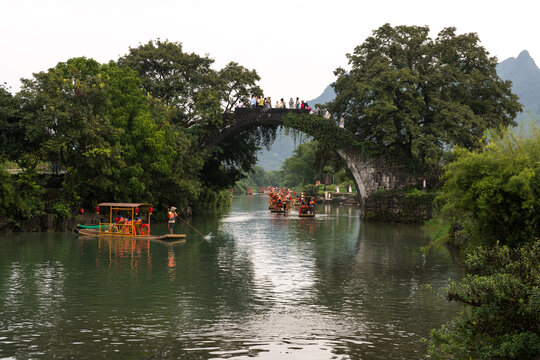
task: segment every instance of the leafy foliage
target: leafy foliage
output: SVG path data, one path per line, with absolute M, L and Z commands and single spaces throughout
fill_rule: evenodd
M 441 213 L 432 221 L 442 224 L 451 230 L 442 240 L 448 240 L 457 246 L 493 245 L 497 243 L 519 246 L 539 236 L 540 226 L 539 210 L 540 206 L 540 131 L 533 127 L 529 137 L 522 138 L 509 131 L 495 136 L 483 152 L 474 152 L 459 148 L 455 152 L 456 160 L 445 167 L 444 184 L 441 194 L 437 199 Z
M 321 117 L 306 114 L 300 115 L 288 114 L 285 118 L 283 122 L 285 126 L 304 132 L 307 134 L 312 136 L 327 147 L 331 149 L 338 149 L 360 145 L 351 133 L 341 128 L 332 120 Z
M 262 90 L 254 84 L 261 79 L 255 70 L 249 70 L 235 62 L 231 62 L 222 69 L 217 72 L 218 82 L 218 88 L 220 93 L 220 97 L 224 103 L 223 107 L 225 112 L 230 112 L 237 106 L 250 107 L 250 97 L 253 95 L 258 96 L 262 96 Z
M 140 78 L 144 89 L 154 97 L 160 99 L 164 105 L 171 108 L 174 113 L 173 124 L 190 124 L 198 119 L 195 109 L 197 94 L 204 90 L 210 90 L 211 86 L 216 82 L 215 75 L 211 67 L 213 60 L 206 56 L 200 56 L 194 53 L 187 53 L 183 51 L 182 44 L 157 39 L 135 48 L 130 48 L 129 53 L 118 60 L 120 67 L 128 67 L 136 71 Z
M 285 160 L 280 171 L 281 180 L 279 185 L 284 187 L 305 189 L 307 185 L 314 185 L 316 181 L 324 182 L 326 175 L 333 176 L 337 185 L 343 182 L 352 183 L 352 181 L 344 170 L 346 166 L 341 158 L 333 151 L 317 140 L 299 145 L 294 151 L 293 155 Z
M 184 199 L 197 196 L 199 187 L 195 169 L 202 167 L 202 161 L 188 157 L 189 143 L 186 135 L 175 134 L 164 117 L 150 110 L 150 101 L 141 87 L 141 83 L 136 73 L 128 68 L 120 68 L 114 63 L 103 65 L 87 58 L 73 58 L 46 72 L 35 74 L 33 79 L 23 80 L 24 88 L 19 94 L 24 114 L 23 124 L 28 142 L 38 144 L 32 154 L 41 161 L 60 162 L 66 169 L 65 187 L 72 198 L 81 198 L 87 206 L 102 199 L 121 201 L 144 199 L 148 201 L 164 201 L 162 189 L 174 183 L 176 191 L 184 190 Z
M 17 98 L 11 95 L 11 93 L 4 87 L 0 85 L 0 160 L 4 159 L 15 159 L 21 156 L 24 148 L 20 145 L 29 145 L 24 143 L 24 133 L 19 124 L 21 115 L 19 109 L 19 103 Z
M 448 300 L 466 304 L 470 307 L 449 323 L 437 330 L 432 330 L 428 353 L 435 359 L 462 359 L 466 358 L 497 359 L 536 359 L 540 352 L 540 242 L 538 239 L 523 247 L 516 249 L 497 245 L 491 248 L 478 250 L 468 256 L 466 263 L 470 273 L 459 282 L 451 282 L 446 290 Z
M 540 132 L 532 125 L 530 137 L 522 138 L 511 132 L 493 135 L 488 146 L 481 153 L 458 149 L 455 153 L 456 159 L 445 168 L 445 183 L 438 200 L 441 204 L 440 212 L 431 223 L 433 243 L 443 240 L 447 240 L 465 250 L 470 274 L 460 281 L 451 281 L 446 291 L 447 299 L 468 305 L 468 309 L 451 322 L 432 332 L 428 352 L 435 358 L 453 359 L 468 358 L 497 359 L 536 359 L 540 354 L 540 239 L 539 235 L 540 155 Z M 485 248 L 475 248 L 480 244 Z
M 2 163 L 0 166 L 0 215 L 7 216 L 5 215 L 10 215 L 11 211 L 17 204 L 17 190 L 16 185 L 11 176 L 5 169 L 5 164 Z
M 253 170 L 247 174 L 246 178 L 242 179 L 236 183 L 234 188 L 236 192 L 242 193 L 246 192 L 247 188 L 255 188 L 257 191 L 259 187 L 277 186 L 281 183 L 281 173 L 278 171 L 272 171 L 268 172 L 260 166 L 254 166 Z
M 345 127 L 360 140 L 369 144 L 368 148 L 391 157 L 414 159 L 423 165 L 437 165 L 445 148 L 456 144 L 469 149 L 479 148 L 478 140 L 486 129 L 510 125 L 521 107 L 510 90 L 510 82 L 499 79 L 496 73 L 496 59 L 488 56 L 475 33 L 456 35 L 454 28 L 447 28 L 441 31 L 433 41 L 428 35 L 429 27 L 407 26 L 392 27 L 388 23 L 379 28 L 347 57 L 351 66 L 350 72 L 339 67 L 334 73 L 339 77 L 333 86 L 337 95 L 328 107 L 333 115 L 345 118 Z
M 199 181 L 205 187 L 204 192 L 215 192 L 216 198 L 221 198 L 220 191 L 232 187 L 234 183 L 244 177 L 256 163 L 255 153 L 263 146 L 275 138 L 275 129 L 264 127 L 245 132 L 233 140 L 225 142 L 209 150 L 202 145 L 203 139 L 211 137 L 219 129 L 229 124 L 231 119 L 223 114 L 228 113 L 237 105 L 248 105 L 251 94 L 259 95 L 263 92 L 255 83 L 260 79 L 255 70 L 249 70 L 233 61 L 218 71 L 211 69 L 212 59 L 184 52 L 182 44 L 158 40 L 130 49 L 130 52 L 119 60 L 121 67 L 130 67 L 136 71 L 142 80 L 142 86 L 152 96 L 161 99 L 168 110 L 175 132 L 189 134 L 194 158 L 202 158 L 204 165 L 199 173 Z M 210 203 L 214 202 L 213 197 L 209 195 Z

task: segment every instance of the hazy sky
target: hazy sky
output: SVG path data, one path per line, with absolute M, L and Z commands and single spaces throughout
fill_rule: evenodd
M 28 78 L 35 72 L 46 70 L 72 57 L 85 56 L 104 63 L 128 53 L 128 49 L 157 38 L 183 43 L 185 51 L 208 55 L 215 60 L 215 68 L 220 68 L 230 61 L 235 61 L 250 69 L 256 69 L 261 77 L 260 84 L 266 94 L 274 98 L 298 96 L 306 100 L 319 96 L 327 85 L 334 80 L 333 69 L 347 66 L 345 54 L 350 52 L 377 28 L 385 23 L 396 25 L 429 25 L 433 37 L 444 27 L 455 26 L 458 33 L 476 32 L 487 50 L 501 61 L 509 57 L 515 57 L 523 50 L 528 50 L 533 58 L 540 62 L 540 48 L 537 0 L 490 1 L 478 0 L 378 0 L 364 1 L 342 0 L 309 0 L 238 1 L 196 0 L 189 1 L 159 0 L 148 1 L 132 0 L 0 0 L 0 83 L 6 82 L 13 92 L 18 91 L 21 77 Z

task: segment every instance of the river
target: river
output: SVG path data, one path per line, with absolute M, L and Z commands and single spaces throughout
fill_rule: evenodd
M 455 263 L 450 252 L 441 248 L 424 257 L 419 248 L 429 242 L 417 226 L 379 224 L 360 221 L 358 209 L 351 206 L 319 206 L 317 218 L 301 218 L 268 213 L 266 196 L 233 197 L 230 210 L 223 214 L 194 219 L 193 225 L 208 236 L 206 240 L 184 225 L 175 230 L 189 234 L 186 244 L 168 245 L 140 240 L 81 238 L 73 233 L 20 233 L 0 234 L 0 359 L 54 358 L 175 359 L 208 359 L 212 358 L 251 359 L 420 359 L 426 351 L 421 339 L 429 336 L 430 329 L 440 326 L 460 311 L 460 306 L 446 301 L 437 293 L 449 279 L 463 277 L 464 267 Z M 166 233 L 166 227 L 157 225 L 152 233 Z

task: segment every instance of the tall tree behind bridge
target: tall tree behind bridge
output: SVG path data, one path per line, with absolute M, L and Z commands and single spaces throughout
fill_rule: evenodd
M 414 26 L 392 26 L 386 24 L 378 29 L 351 53 L 347 55 L 351 69 L 338 68 L 334 73 L 339 77 L 333 85 L 337 95 L 329 107 L 332 113 L 339 118 L 343 114 L 346 127 L 371 149 L 373 154 L 381 154 L 401 160 L 413 160 L 412 164 L 429 165 L 438 165 L 444 150 L 450 146 L 457 145 L 471 149 L 481 145 L 479 140 L 488 128 L 512 125 L 516 115 L 521 109 L 516 96 L 511 93 L 509 81 L 503 81 L 497 76 L 496 69 L 497 60 L 480 45 L 478 36 L 474 33 L 456 35 L 455 28 L 444 28 L 433 41 L 429 36 L 429 28 Z
M 237 104 L 247 105 L 252 94 L 261 95 L 262 91 L 255 83 L 261 79 L 255 70 L 250 70 L 234 62 L 227 64 L 223 69 L 216 71 L 210 68 L 214 61 L 206 55 L 202 56 L 184 51 L 181 43 L 157 40 L 130 49 L 129 53 L 118 60 L 119 65 L 132 68 L 139 74 L 144 88 L 154 97 L 159 99 L 166 105 L 176 110 L 176 117 L 172 122 L 188 126 L 192 126 L 200 122 L 207 122 L 210 118 L 207 111 L 201 114 L 200 109 L 214 107 L 220 117 L 224 110 L 230 110 Z
M 250 70 L 234 62 L 230 62 L 222 69 L 217 71 L 211 68 L 213 60 L 207 56 L 202 56 L 184 51 L 181 43 L 157 40 L 131 49 L 128 54 L 119 59 L 120 66 L 133 68 L 142 80 L 143 88 L 166 106 L 172 115 L 171 122 L 178 127 L 187 128 L 193 139 L 192 151 L 204 157 L 205 164 L 200 174 L 200 179 L 206 188 L 218 191 L 232 186 L 254 167 L 257 161 L 256 154 L 263 146 L 269 146 L 275 137 L 275 129 L 267 127 L 247 130 L 233 140 L 229 140 L 210 148 L 205 148 L 204 141 L 212 136 L 221 128 L 227 125 L 231 118 L 223 115 L 233 110 L 237 105 L 248 106 L 251 95 L 262 95 L 262 91 L 256 83 L 260 78 L 255 70 Z

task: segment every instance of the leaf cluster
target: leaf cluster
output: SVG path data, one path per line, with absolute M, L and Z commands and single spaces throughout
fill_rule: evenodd
M 493 245 L 497 243 L 519 246 L 539 236 L 540 224 L 540 131 L 532 126 L 529 137 L 523 137 L 507 131 L 493 135 L 488 146 L 483 151 L 477 152 L 458 148 L 455 153 L 456 160 L 446 166 L 443 178 L 444 182 L 441 194 L 436 200 L 440 210 L 434 221 L 446 225 L 450 231 L 446 235 L 446 239 L 459 246 Z
M 347 148 L 347 147 L 362 146 L 349 131 L 341 128 L 332 120 L 317 116 L 306 114 L 299 115 L 293 114 L 287 114 L 284 119 L 283 124 L 288 127 L 301 131 L 317 139 L 322 144 L 328 148 L 333 150 Z
M 473 252 L 467 257 L 466 264 L 470 273 L 459 282 L 451 281 L 445 290 L 448 300 L 468 305 L 470 311 L 464 311 L 456 318 L 439 329 L 432 331 L 428 352 L 433 358 L 446 359 L 479 358 L 484 359 L 536 359 L 540 352 L 540 241 L 537 239 L 522 247 L 514 249 L 498 245 Z
M 487 51 L 481 46 L 477 35 L 473 33 L 457 35 L 454 28 L 444 28 L 435 39 L 429 38 L 429 28 L 416 26 L 392 26 L 386 24 L 379 28 L 351 53 L 347 55 L 351 69 L 338 68 L 335 72 L 338 78 L 333 85 L 336 95 L 335 100 L 328 104 L 331 113 L 338 118 L 344 116 L 345 127 L 361 141 L 371 144 L 373 148 L 390 157 L 413 159 L 423 165 L 438 165 L 444 150 L 455 145 L 469 149 L 480 148 L 479 140 L 488 128 L 512 125 L 516 115 L 521 109 L 516 96 L 511 93 L 510 82 L 501 80 L 496 73 L 496 58 L 488 56 Z
M 189 198 L 195 198 L 200 190 L 198 171 L 202 166 L 202 159 L 189 156 L 190 140 L 187 134 L 174 132 L 165 115 L 167 110 L 156 111 L 157 106 L 141 87 L 141 82 L 136 72 L 127 67 L 121 68 L 114 63 L 100 64 L 91 59 L 73 58 L 56 66 L 48 71 L 35 74 L 33 78 L 23 80 L 24 87 L 17 96 L 21 104 L 22 118 L 18 125 L 24 132 L 25 143 L 35 145 L 26 149 L 26 154 L 14 160 L 20 161 L 29 158 L 48 163 L 57 163 L 65 172 L 65 193 L 68 203 L 80 199 L 85 206 L 92 206 L 102 200 L 163 202 L 172 199 L 180 204 L 185 204 Z M 179 190 L 183 193 L 182 197 L 178 196 Z
M 134 69 L 141 79 L 143 88 L 154 98 L 159 99 L 168 111 L 171 124 L 176 132 L 188 132 L 196 141 L 192 142 L 192 151 L 197 151 L 197 155 L 203 157 L 204 165 L 199 175 L 200 182 L 211 192 L 231 187 L 249 171 L 256 162 L 255 153 L 275 137 L 275 129 L 271 128 L 254 129 L 239 136 L 232 141 L 227 141 L 212 149 L 207 149 L 202 146 L 203 140 L 211 137 L 220 129 L 230 124 L 231 118 L 223 114 L 231 113 L 236 106 L 249 106 L 249 100 L 252 95 L 262 95 L 262 91 L 256 83 L 260 78 L 255 70 L 250 70 L 232 61 L 220 70 L 212 69 L 213 60 L 207 56 L 202 56 L 184 51 L 181 43 L 158 40 L 130 49 L 129 53 L 119 59 L 120 66 Z

